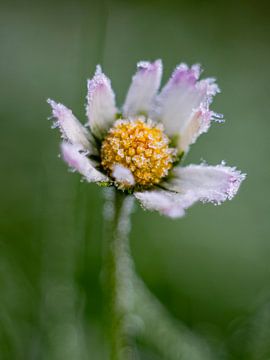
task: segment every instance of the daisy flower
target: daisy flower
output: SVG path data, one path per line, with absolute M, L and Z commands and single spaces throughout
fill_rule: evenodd
M 181 166 L 182 158 L 201 134 L 207 132 L 213 120 L 220 120 L 221 116 L 210 109 L 213 97 L 220 91 L 213 78 L 199 80 L 201 71 L 199 64 L 189 68 L 185 63 L 177 66 L 169 80 L 159 93 L 162 71 L 162 61 L 158 60 L 152 63 L 144 61 L 137 63 L 137 71 L 133 77 L 124 104 L 121 109 L 116 108 L 115 95 L 109 79 L 98 65 L 94 77 L 88 82 L 87 105 L 86 103 L 87 126 L 83 126 L 66 106 L 49 99 L 48 103 L 52 106 L 52 115 L 56 119 L 55 124 L 60 130 L 62 135 L 61 153 L 64 160 L 71 168 L 78 172 L 89 182 L 94 182 L 103 186 L 114 186 L 120 191 L 134 195 L 145 209 L 155 210 L 164 215 L 174 218 L 183 216 L 187 208 L 199 201 L 220 204 L 226 200 L 233 198 L 245 176 L 234 167 L 226 166 L 224 162 L 215 166 L 209 166 L 205 164 Z

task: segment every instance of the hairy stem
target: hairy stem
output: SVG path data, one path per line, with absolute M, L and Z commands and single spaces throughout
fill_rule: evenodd
M 106 245 L 104 251 L 105 266 L 104 287 L 106 294 L 110 324 L 111 360 L 130 360 L 138 359 L 134 339 L 139 338 L 158 351 L 163 359 L 174 360 L 210 360 L 212 357 L 206 344 L 178 321 L 172 318 L 166 309 L 147 288 L 143 282 L 135 273 L 133 260 L 130 254 L 129 242 L 130 218 L 133 206 L 133 198 L 113 189 L 107 189 L 104 215 L 106 227 Z
M 112 360 L 127 360 L 136 358 L 135 348 L 133 342 L 132 329 L 131 322 L 129 318 L 133 307 L 133 286 L 132 282 L 133 266 L 130 255 L 129 248 L 130 215 L 133 207 L 133 198 L 113 189 L 107 189 L 104 215 L 106 222 L 106 243 L 104 256 L 105 260 L 105 267 L 106 271 L 104 284 L 106 293 L 110 323 L 111 357 Z

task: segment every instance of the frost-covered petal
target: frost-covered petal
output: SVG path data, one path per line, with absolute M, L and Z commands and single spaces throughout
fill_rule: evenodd
M 86 111 L 90 128 L 93 134 L 98 138 L 102 138 L 112 125 L 115 119 L 115 116 L 117 112 L 117 109 L 115 105 L 115 95 L 112 89 L 110 80 L 105 75 L 102 71 L 100 66 L 97 67 L 94 77 L 90 80 L 88 80 L 88 89 Z
M 135 180 L 132 173 L 129 169 L 125 167 L 120 164 L 115 164 L 113 170 L 112 175 L 114 179 L 115 177 L 116 182 L 120 184 L 121 185 L 132 186 L 135 184 Z
M 161 80 L 162 72 L 162 64 L 161 60 L 157 60 L 152 63 L 146 61 L 142 61 L 137 64 L 137 73 L 133 76 L 131 85 L 130 86 L 127 95 L 123 108 L 123 112 L 124 116 L 132 116 L 143 113 L 148 113 L 152 104 L 154 98 L 159 88 Z
M 157 211 L 161 214 L 173 218 L 178 218 L 183 216 L 185 212 L 184 209 L 184 205 L 179 198 L 179 195 L 173 192 L 168 191 L 159 189 L 155 189 L 157 190 L 152 190 L 140 192 L 135 192 L 134 195 L 139 201 L 143 207 L 147 210 L 153 211 Z
M 61 150 L 64 161 L 73 169 L 83 175 L 85 179 L 89 182 L 106 182 L 110 180 L 103 174 L 94 167 L 94 163 L 86 156 L 88 154 L 80 146 L 71 144 L 64 141 L 61 145 Z
M 53 116 L 56 120 L 54 125 L 59 128 L 62 134 L 63 138 L 73 144 L 81 145 L 85 149 L 86 149 L 92 153 L 96 151 L 93 145 L 90 141 L 91 137 L 89 133 L 85 127 L 81 124 L 73 114 L 72 111 L 60 103 L 57 103 L 49 98 L 47 101 L 51 107 Z
M 190 145 L 196 142 L 197 138 L 203 133 L 207 132 L 211 124 L 211 121 L 214 120 L 218 122 L 223 122 L 223 116 L 214 112 L 210 110 L 208 104 L 206 103 L 200 105 L 199 108 L 192 112 L 192 114 L 184 129 L 180 135 L 179 133 L 178 146 L 179 148 L 186 153 L 188 150 Z
M 174 171 L 175 178 L 171 181 L 162 183 L 161 186 L 168 190 L 157 189 L 148 191 L 134 193 L 135 197 L 139 200 L 144 208 L 150 210 L 155 210 L 164 215 L 174 218 L 183 216 L 186 209 L 198 201 L 220 204 L 227 199 L 232 199 L 237 192 L 241 183 L 245 178 L 245 174 L 241 174 L 238 170 L 221 164 L 216 166 L 196 165 L 192 165 L 182 168 L 178 167 Z
M 213 119 L 215 114 L 209 110 L 209 106 L 212 101 L 213 96 L 220 91 L 213 78 L 198 81 L 201 72 L 199 65 L 194 65 L 190 68 L 185 64 L 180 64 L 175 70 L 168 82 L 157 97 L 155 107 L 152 115 L 162 121 L 169 136 L 179 136 L 179 141 L 178 146 L 185 151 L 191 143 L 195 141 L 198 135 L 208 130 L 210 124 L 210 120 Z M 183 136 L 183 145 L 180 143 Z
M 226 166 L 223 162 L 222 164 L 215 166 L 209 166 L 204 164 L 198 165 L 190 165 L 186 167 L 176 167 L 174 170 L 174 178 L 168 182 L 161 184 L 166 188 L 171 191 L 177 192 L 181 197 L 185 204 L 185 208 L 190 206 L 197 201 L 207 202 L 211 202 L 216 204 L 220 204 L 228 199 L 231 200 L 237 192 L 241 183 L 245 178 L 245 174 L 243 174 L 235 168 Z

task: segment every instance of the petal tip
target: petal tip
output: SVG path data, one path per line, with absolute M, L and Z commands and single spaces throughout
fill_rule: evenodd
M 60 103 L 58 103 L 51 99 L 48 99 L 47 102 L 51 107 L 53 116 L 54 117 L 60 122 L 65 121 L 66 116 L 68 115 L 72 115 L 72 111 L 69 109 L 64 105 Z
M 53 100 L 49 98 L 48 97 L 47 102 L 52 108 L 55 104 L 57 103 Z
M 109 78 L 102 72 L 102 69 L 100 65 L 98 65 L 97 64 L 95 73 L 92 79 L 88 79 L 87 83 L 88 91 L 88 96 L 91 96 L 95 90 L 103 88 L 107 88 L 111 89 L 111 82 Z
M 239 170 L 235 167 L 230 167 L 225 165 L 227 164 L 223 160 L 220 164 L 215 167 L 220 170 L 223 174 L 224 178 L 223 179 L 224 188 L 220 190 L 224 195 L 220 200 L 216 202 L 218 205 L 225 201 L 226 200 L 232 200 L 237 193 L 239 189 L 241 184 L 245 179 L 247 175 Z M 202 166 L 207 166 L 206 164 L 202 164 Z
M 228 199 L 231 200 L 237 193 L 241 184 L 246 178 L 247 175 L 245 173 L 241 173 L 240 171 L 235 168 L 231 168 L 231 173 L 229 177 L 228 187 L 227 191 Z
M 95 75 L 101 75 L 102 73 L 102 68 L 100 64 L 99 64 L 96 66 Z
M 201 68 L 199 64 L 195 64 L 190 69 L 187 64 L 183 63 L 181 63 L 181 64 L 177 66 L 173 73 L 171 78 L 172 84 L 177 85 L 180 83 L 184 82 L 190 84 L 195 84 L 199 77 L 201 72 Z
M 156 72 L 161 72 L 162 70 L 162 60 L 160 59 L 158 59 L 153 62 L 145 61 L 141 61 L 137 63 L 137 70 L 143 72 L 147 73 Z
M 88 97 L 90 97 L 90 99 L 95 91 L 108 87 L 109 85 L 110 87 L 110 80 L 101 72 L 96 72 L 93 78 L 92 79 L 87 81 L 88 93 Z

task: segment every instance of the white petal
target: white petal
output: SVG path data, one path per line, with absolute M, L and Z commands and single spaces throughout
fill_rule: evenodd
M 135 192 L 134 195 L 140 202 L 143 207 L 148 210 L 154 211 L 158 211 L 160 214 L 165 215 L 172 218 L 178 218 L 183 216 L 185 212 L 184 209 L 184 205 L 179 198 L 178 194 L 164 190 L 157 189 L 159 190 L 155 190 L 140 192 Z
M 119 164 L 115 164 L 114 167 L 112 174 L 112 176 L 117 180 L 115 181 L 121 185 L 124 185 L 131 186 L 135 184 L 135 181 L 131 171 L 127 168 Z
M 245 178 L 245 174 L 243 174 L 235 168 L 225 166 L 223 162 L 221 165 L 214 166 L 200 165 L 192 165 L 185 167 L 175 167 L 174 172 L 175 178 L 166 183 L 161 184 L 171 191 L 177 192 L 181 197 L 185 204 L 185 208 L 190 206 L 197 201 L 208 202 L 212 202 L 216 204 L 220 204 L 227 199 L 231 200 L 237 192 L 241 183 Z
M 86 111 L 88 118 L 90 128 L 92 132 L 96 137 L 101 138 L 105 135 L 114 122 L 117 111 L 115 104 L 115 95 L 111 87 L 111 83 L 110 81 L 101 70 L 100 66 L 98 65 L 93 79 L 88 80 L 88 87 L 87 102 Z
M 214 112 L 210 110 L 208 105 L 209 104 L 205 103 L 200 105 L 200 107 L 194 111 L 188 121 L 186 126 L 182 132 L 179 137 L 178 147 L 186 153 L 187 153 L 191 144 L 195 143 L 198 137 L 203 133 L 207 132 L 211 124 L 211 121 L 214 120 L 218 122 L 223 122 L 223 116 Z
M 47 101 L 52 108 L 52 112 L 53 116 L 56 120 L 54 125 L 59 128 L 62 134 L 64 139 L 69 141 L 70 143 L 80 145 L 85 149 L 89 150 L 91 153 L 95 152 L 94 147 L 90 141 L 91 137 L 87 130 L 77 119 L 73 114 L 72 111 L 63 105 L 52 100 L 48 99 Z
M 241 183 L 245 178 L 245 174 L 242 174 L 234 168 L 228 167 L 223 164 L 215 166 L 197 165 L 193 165 L 183 168 L 175 168 L 175 174 L 176 178 L 167 183 L 161 183 L 162 186 L 169 190 L 160 190 L 162 189 L 134 193 L 135 197 L 140 201 L 143 207 L 149 210 L 155 210 L 164 215 L 174 218 L 180 217 L 184 215 L 186 209 L 198 201 L 207 202 L 212 202 L 216 204 L 220 204 L 227 199 L 232 199 L 237 192 Z
M 80 146 L 71 144 L 66 142 L 62 142 L 61 147 L 62 155 L 65 162 L 73 169 L 77 171 L 83 175 L 88 182 L 106 182 L 110 180 L 102 173 L 95 169 L 94 165 L 88 157 L 87 159 L 86 153 Z
M 185 64 L 182 64 L 177 67 L 172 76 L 159 95 L 156 100 L 156 106 L 153 117 L 156 117 L 164 123 L 166 133 L 170 136 L 179 136 L 179 142 L 178 147 L 187 152 L 188 145 L 195 141 L 199 134 L 207 131 L 211 121 L 216 114 L 209 110 L 209 106 L 212 101 L 213 96 L 220 90 L 212 78 L 198 81 L 200 74 L 200 68 L 197 64 L 190 68 Z
M 137 70 L 136 74 L 132 77 L 132 82 L 128 91 L 126 99 L 123 108 L 123 114 L 127 117 L 136 115 L 142 113 L 148 113 L 152 104 L 154 98 L 157 92 L 160 85 L 162 73 L 162 64 L 161 60 L 157 60 L 152 63 L 144 61 L 137 63 Z

